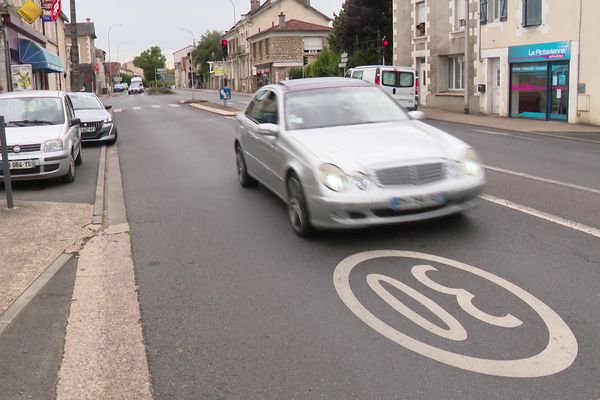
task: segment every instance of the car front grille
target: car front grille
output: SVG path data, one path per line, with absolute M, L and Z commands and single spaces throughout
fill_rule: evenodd
M 95 122 L 82 122 L 80 126 L 82 128 L 95 128 L 95 130 L 91 132 L 82 132 L 82 138 L 86 139 L 87 138 L 95 138 L 100 130 L 101 130 L 103 126 L 103 122 L 101 121 L 97 121 Z
M 40 144 L 28 144 L 26 145 L 17 145 L 20 149 L 19 153 L 32 152 L 38 152 L 42 149 Z M 8 153 L 14 153 L 14 147 L 16 146 L 12 146 L 8 145 L 7 148 Z
M 377 179 L 380 186 L 422 185 L 439 181 L 445 178 L 445 168 L 443 163 L 430 163 L 429 164 L 425 164 L 397 167 L 382 169 L 375 171 Z

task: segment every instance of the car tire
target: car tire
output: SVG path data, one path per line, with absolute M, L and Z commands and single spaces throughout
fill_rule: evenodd
M 72 154 L 68 156 L 69 164 L 69 169 L 66 175 L 62 178 L 64 183 L 71 183 L 75 181 L 76 176 L 76 172 L 75 161 Z
M 288 216 L 293 229 L 296 234 L 301 237 L 308 237 L 314 234 L 314 229 L 310 222 L 309 214 L 301 182 L 295 173 L 293 173 L 288 177 L 287 184 L 288 200 L 287 202 Z
M 81 142 L 79 146 L 79 151 L 76 159 L 75 160 L 75 165 L 78 166 L 82 165 L 83 163 L 83 157 L 82 152 L 83 154 Z
M 248 174 L 247 166 L 245 160 L 242 149 L 239 145 L 236 145 L 236 168 L 237 172 L 238 180 L 241 186 L 246 188 L 256 186 L 257 181 Z
M 114 138 L 108 141 L 107 142 L 108 145 L 114 145 L 117 141 L 118 137 L 118 133 L 116 129 L 115 130 L 115 134 Z

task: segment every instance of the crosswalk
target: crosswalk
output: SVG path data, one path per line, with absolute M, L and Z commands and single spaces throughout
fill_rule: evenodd
M 141 111 L 141 110 L 150 108 L 151 109 L 160 109 L 164 106 L 158 105 L 150 105 L 148 106 L 143 106 L 145 107 L 139 106 L 135 106 L 129 109 L 125 108 L 117 108 L 113 109 L 114 113 L 121 113 L 125 111 Z M 168 106 L 174 108 L 178 108 L 182 106 L 179 104 L 168 104 Z

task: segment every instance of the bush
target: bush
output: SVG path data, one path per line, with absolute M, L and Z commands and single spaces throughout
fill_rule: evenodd
M 174 92 L 170 89 L 166 87 L 151 87 L 147 89 L 148 96 L 149 95 L 159 95 L 170 94 L 174 94 Z
M 303 71 L 302 67 L 295 67 L 291 68 L 288 75 L 290 79 L 301 79 L 303 76 Z

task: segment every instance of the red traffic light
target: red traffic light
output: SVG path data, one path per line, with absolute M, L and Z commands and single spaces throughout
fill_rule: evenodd
M 223 39 L 222 38 L 221 43 L 223 47 L 227 47 L 228 45 L 228 41 L 227 39 Z
M 386 38 L 384 38 L 383 41 L 383 47 L 388 47 L 390 43 L 388 39 Z

